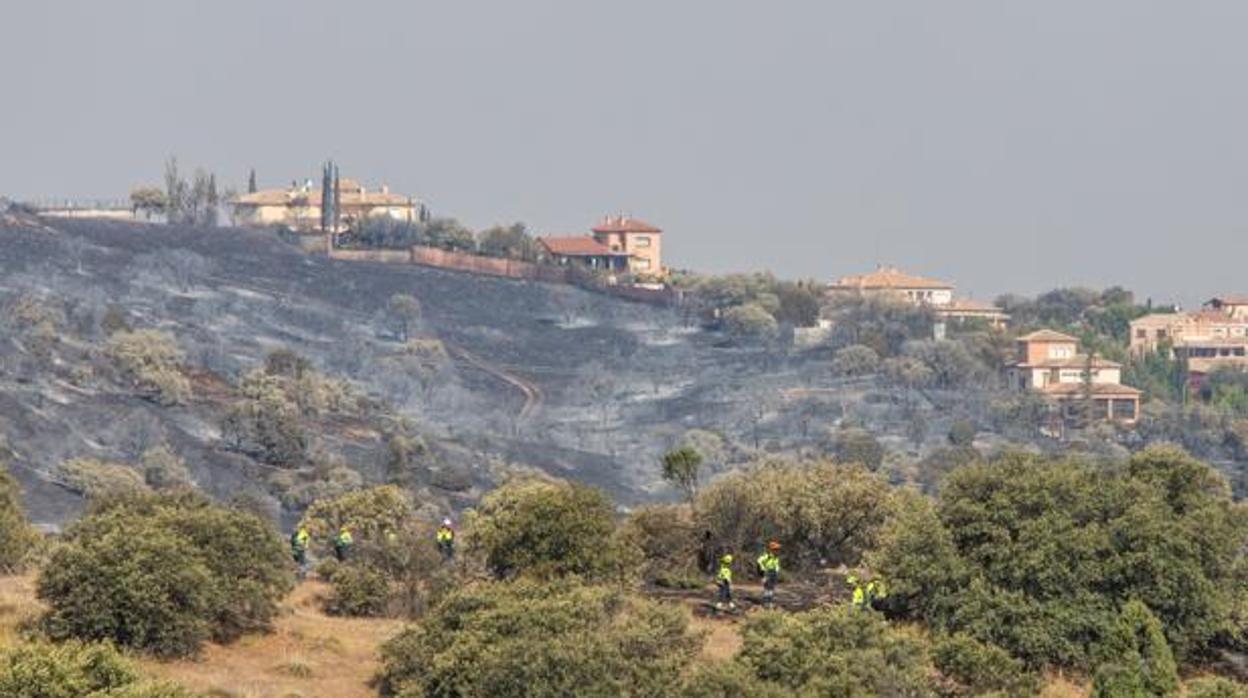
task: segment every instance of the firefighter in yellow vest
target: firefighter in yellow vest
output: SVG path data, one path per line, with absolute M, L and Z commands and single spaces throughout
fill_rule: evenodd
M 774 606 L 775 589 L 780 571 L 780 561 L 778 554 L 781 546 L 778 541 L 773 540 L 768 543 L 766 552 L 756 559 L 757 570 L 763 579 L 763 607 L 769 609 Z
M 719 561 L 719 566 L 715 578 L 718 589 L 718 600 L 716 604 L 716 610 L 735 610 L 736 606 L 733 600 L 731 587 L 733 574 L 731 566 L 733 559 L 732 554 L 724 554 Z
M 353 538 L 348 526 L 344 524 L 340 529 L 333 542 L 334 551 L 336 559 L 340 562 L 345 562 L 354 543 Z
M 442 555 L 444 561 L 449 561 L 453 558 L 454 552 L 454 542 L 455 534 L 449 518 L 444 518 L 441 525 L 437 530 L 435 536 L 438 548 Z
M 307 550 L 310 539 L 310 535 L 306 527 L 300 524 L 292 534 L 290 540 L 292 556 L 298 568 L 297 573 L 299 579 L 303 579 L 306 574 L 307 568 Z
M 857 610 L 869 610 L 873 609 L 876 601 L 887 597 L 887 591 L 882 580 L 872 579 L 862 580 L 858 575 L 851 573 L 847 577 L 846 581 L 851 590 L 851 607 Z

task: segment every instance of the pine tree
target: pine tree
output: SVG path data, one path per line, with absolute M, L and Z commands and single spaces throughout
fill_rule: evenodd
M 256 173 L 254 168 L 251 168 L 249 173 L 248 186 L 248 193 L 253 193 L 257 192 Z

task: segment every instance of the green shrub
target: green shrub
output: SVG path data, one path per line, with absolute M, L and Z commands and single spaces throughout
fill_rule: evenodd
M 901 497 L 896 515 L 883 526 L 878 545 L 867 557 L 869 567 L 881 574 L 887 583 L 890 610 L 904 617 L 938 619 L 947 618 L 957 592 L 965 587 L 969 580 L 968 566 L 961 557 L 952 535 L 940 520 L 936 507 L 930 499 L 916 495 Z
M 976 429 L 974 424 L 967 420 L 959 420 L 952 423 L 947 436 L 948 441 L 952 447 L 968 447 L 972 446 L 976 435 Z
M 1248 698 L 1248 685 L 1234 682 L 1228 679 L 1219 677 L 1205 677 L 1188 682 L 1185 687 L 1187 698 Z
M 737 659 L 757 677 L 800 695 L 935 697 L 925 645 L 917 634 L 890 626 L 879 614 L 853 610 L 846 604 L 794 614 L 763 613 L 749 617 L 742 631 L 743 644 Z
M 703 562 L 709 564 L 709 560 L 699 548 L 696 530 L 689 507 L 682 505 L 653 505 L 640 508 L 631 513 L 621 526 L 618 535 L 625 544 L 640 551 L 642 560 L 641 576 L 645 581 L 676 588 L 699 587 L 706 583 L 706 574 L 698 565 L 700 554 Z
M 231 448 L 253 455 L 273 465 L 293 468 L 303 464 L 307 456 L 308 438 L 302 423 L 299 405 L 288 396 L 280 379 L 259 373 L 254 379 L 242 385 L 243 397 L 228 412 L 222 422 L 222 437 Z
M 108 338 L 107 353 L 126 378 L 140 391 L 160 403 L 166 405 L 181 404 L 191 395 L 190 381 L 183 375 L 181 367 L 183 355 L 174 338 L 165 333 L 153 330 L 117 331 Z
M 1096 649 L 1111 638 L 1124 605 L 1135 599 L 1145 604 L 1159 620 L 1169 646 L 1180 661 L 1195 660 L 1236 635 L 1237 576 L 1248 541 L 1248 516 L 1243 506 L 1232 503 L 1223 481 L 1210 469 L 1175 449 L 1145 449 L 1123 465 L 1011 455 L 989 464 L 975 464 L 953 471 L 945 482 L 935 513 L 900 516 L 871 560 L 896 593 L 891 603 L 893 611 L 998 645 L 1034 667 L 1053 665 L 1092 668 L 1104 661 Z M 1106 669 L 1106 686 L 1125 679 Z
M 822 462 L 800 464 L 770 461 L 718 479 L 702 490 L 694 502 L 695 519 L 700 530 L 709 530 L 720 548 L 744 554 L 758 550 L 771 538 L 782 543 L 785 568 L 795 570 L 821 562 L 857 564 L 864 551 L 875 545 L 882 527 L 896 507 L 896 495 L 884 480 L 858 465 L 841 465 Z
M 680 698 L 784 698 L 792 695 L 792 692 L 774 683 L 766 682 L 756 676 L 749 668 L 738 662 L 724 661 L 697 665 L 685 677 L 677 693 Z
M 934 643 L 932 650 L 934 664 L 941 674 L 958 683 L 958 696 L 975 696 L 997 691 L 1007 695 L 1034 695 L 1037 691 L 1039 683 L 1036 675 L 1027 671 L 1022 662 L 1010 656 L 1008 652 L 994 645 L 983 643 L 963 633 L 941 638 Z
M 306 526 L 313 538 L 314 548 L 322 554 L 329 554 L 333 538 L 344 524 L 350 528 L 357 546 L 380 541 L 389 533 L 396 532 L 405 526 L 413 513 L 411 501 L 408 494 L 395 485 L 386 485 L 357 490 L 334 497 L 318 499 L 307 509 L 300 524 Z
M 277 610 L 277 602 L 292 586 L 286 545 L 256 516 L 214 506 L 193 494 L 147 495 L 114 498 L 98 506 L 72 527 L 39 576 L 37 594 L 49 606 L 43 625 L 54 639 L 107 640 L 162 656 L 182 656 L 195 653 L 205 639 L 229 641 L 246 632 L 266 629 Z
M 539 576 L 558 576 L 572 574 L 593 579 L 617 578 L 634 569 L 638 561 L 634 550 L 627 550 L 614 536 L 614 507 L 609 497 L 601 490 L 578 484 L 537 480 L 528 480 L 506 484 L 483 497 L 479 510 L 469 519 L 465 534 L 469 550 L 482 554 L 489 569 L 500 578 L 523 573 Z
M 1179 686 L 1177 666 L 1158 620 L 1143 603 L 1134 600 L 1125 604 L 1117 620 L 1097 650 L 1105 662 L 1096 673 L 1093 695 L 1105 698 L 1130 695 L 1143 696 L 1171 696 L 1177 694 Z M 1125 692 L 1128 688 L 1136 692 L 1129 694 Z
M 572 696 L 668 695 L 674 692 L 683 672 L 699 651 L 700 638 L 689 631 L 684 611 L 628 594 L 615 587 L 587 586 L 568 580 L 543 583 L 524 579 L 505 582 L 479 583 L 452 592 L 418 622 L 384 645 L 379 686 L 384 696 Z
M 434 542 L 434 526 L 415 518 L 408 494 L 394 484 L 354 491 L 340 496 L 318 500 L 307 510 L 301 523 L 312 533 L 312 549 L 325 558 L 317 570 L 318 575 L 330 580 L 335 592 L 327 599 L 326 612 L 344 615 L 417 615 L 454 583 L 460 565 L 444 565 Z M 332 540 L 344 523 L 351 530 L 354 541 L 347 564 L 339 564 L 331 556 Z
M 885 451 L 883 447 L 873 434 L 865 429 L 857 428 L 843 429 L 836 433 L 833 443 L 833 452 L 838 462 L 845 464 L 854 464 L 861 465 L 872 471 L 878 470 L 884 459 Z
M 140 463 L 142 467 L 144 482 L 153 489 L 160 490 L 169 490 L 192 486 L 190 474 L 184 461 L 166 445 L 160 445 L 146 450 L 142 455 Z
M 0 572 L 9 573 L 20 571 L 25 567 L 29 556 L 38 541 L 38 536 L 28 523 L 22 504 L 20 486 L 4 466 L 0 466 Z
M 138 471 L 126 465 L 102 461 L 92 458 L 76 458 L 61 462 L 56 471 L 60 479 L 69 488 L 89 498 L 96 499 L 140 493 L 148 489 L 143 477 Z
M 143 682 L 134 666 L 109 644 L 87 644 L 71 641 L 58 644 L 44 642 L 20 643 L 0 651 L 0 694 L 8 698 L 190 698 L 190 693 L 172 684 Z
M 363 564 L 343 564 L 335 567 L 328 577 L 331 588 L 331 593 L 326 602 L 326 611 L 334 615 L 361 617 L 378 617 L 386 614 L 390 601 L 390 592 L 389 583 L 385 574 L 373 567 Z

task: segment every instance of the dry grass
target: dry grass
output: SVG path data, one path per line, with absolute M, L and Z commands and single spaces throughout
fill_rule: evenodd
M 350 698 L 376 695 L 368 684 L 378 667 L 378 647 L 402 627 L 403 621 L 328 617 L 320 611 L 320 598 L 329 589 L 320 582 L 304 582 L 286 599 L 272 634 L 248 636 L 228 646 L 208 644 L 199 659 L 167 662 L 144 658 L 138 660 L 144 671 L 155 677 L 173 680 L 194 691 L 213 696 L 240 698 L 299 697 Z M 0 649 L 17 640 L 21 625 L 41 613 L 41 607 L 34 597 L 35 577 L 29 575 L 0 577 Z
M 329 588 L 322 583 L 309 581 L 301 584 L 284 603 L 284 612 L 277 620 L 272 634 L 246 637 L 229 646 L 208 645 L 199 659 L 168 662 L 140 658 L 140 664 L 151 676 L 173 680 L 205 695 L 238 698 L 337 698 L 372 697 L 376 693 L 367 685 L 378 668 L 378 647 L 401 629 L 403 621 L 328 617 L 320 611 L 320 600 Z M 711 662 L 729 660 L 741 648 L 740 617 L 709 617 L 699 611 L 709 594 L 692 593 L 675 601 L 689 610 L 691 628 L 706 635 L 701 659 Z M 42 608 L 34 598 L 34 575 L 0 577 L 0 648 L 16 641 L 21 626 L 38 615 Z M 1053 674 L 1047 676 L 1040 698 L 1086 698 L 1089 690 L 1082 679 Z
M 35 598 L 35 575 L 21 575 L 0 577 L 0 647 L 8 646 L 18 640 L 21 627 L 29 621 L 33 620 L 44 608 Z
M 1086 698 L 1090 692 L 1089 686 L 1071 677 L 1052 674 L 1047 674 L 1045 678 L 1044 686 L 1041 691 L 1040 698 Z
M 328 588 L 319 582 L 304 582 L 285 602 L 283 615 L 277 619 L 273 633 L 246 637 L 228 646 L 208 645 L 199 659 L 173 662 L 142 660 L 143 667 L 152 675 L 176 681 L 193 690 L 214 695 L 260 698 L 293 696 L 349 698 L 376 695 L 368 684 L 378 667 L 378 649 L 381 643 L 399 631 L 403 622 L 392 620 L 338 618 L 327 616 L 320 611 L 320 600 Z

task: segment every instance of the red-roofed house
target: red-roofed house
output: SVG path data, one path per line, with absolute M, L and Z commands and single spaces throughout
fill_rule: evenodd
M 636 275 L 663 275 L 661 252 L 661 229 L 644 221 L 626 216 L 606 216 L 597 224 L 592 227 L 589 235 L 540 237 L 539 241 L 550 258 L 560 264 L 578 263 L 592 268 L 612 271 L 629 272 Z
M 607 216 L 591 229 L 594 239 L 616 253 L 623 253 L 628 256 L 628 270 L 635 274 L 661 275 L 663 271 L 661 251 L 661 229 L 646 222 L 629 216 Z
M 630 259 L 628 253 L 615 251 L 588 234 L 579 236 L 555 236 L 539 237 L 538 241 L 548 256 L 557 263 L 562 264 L 578 263 L 595 269 L 609 271 L 627 271 Z

